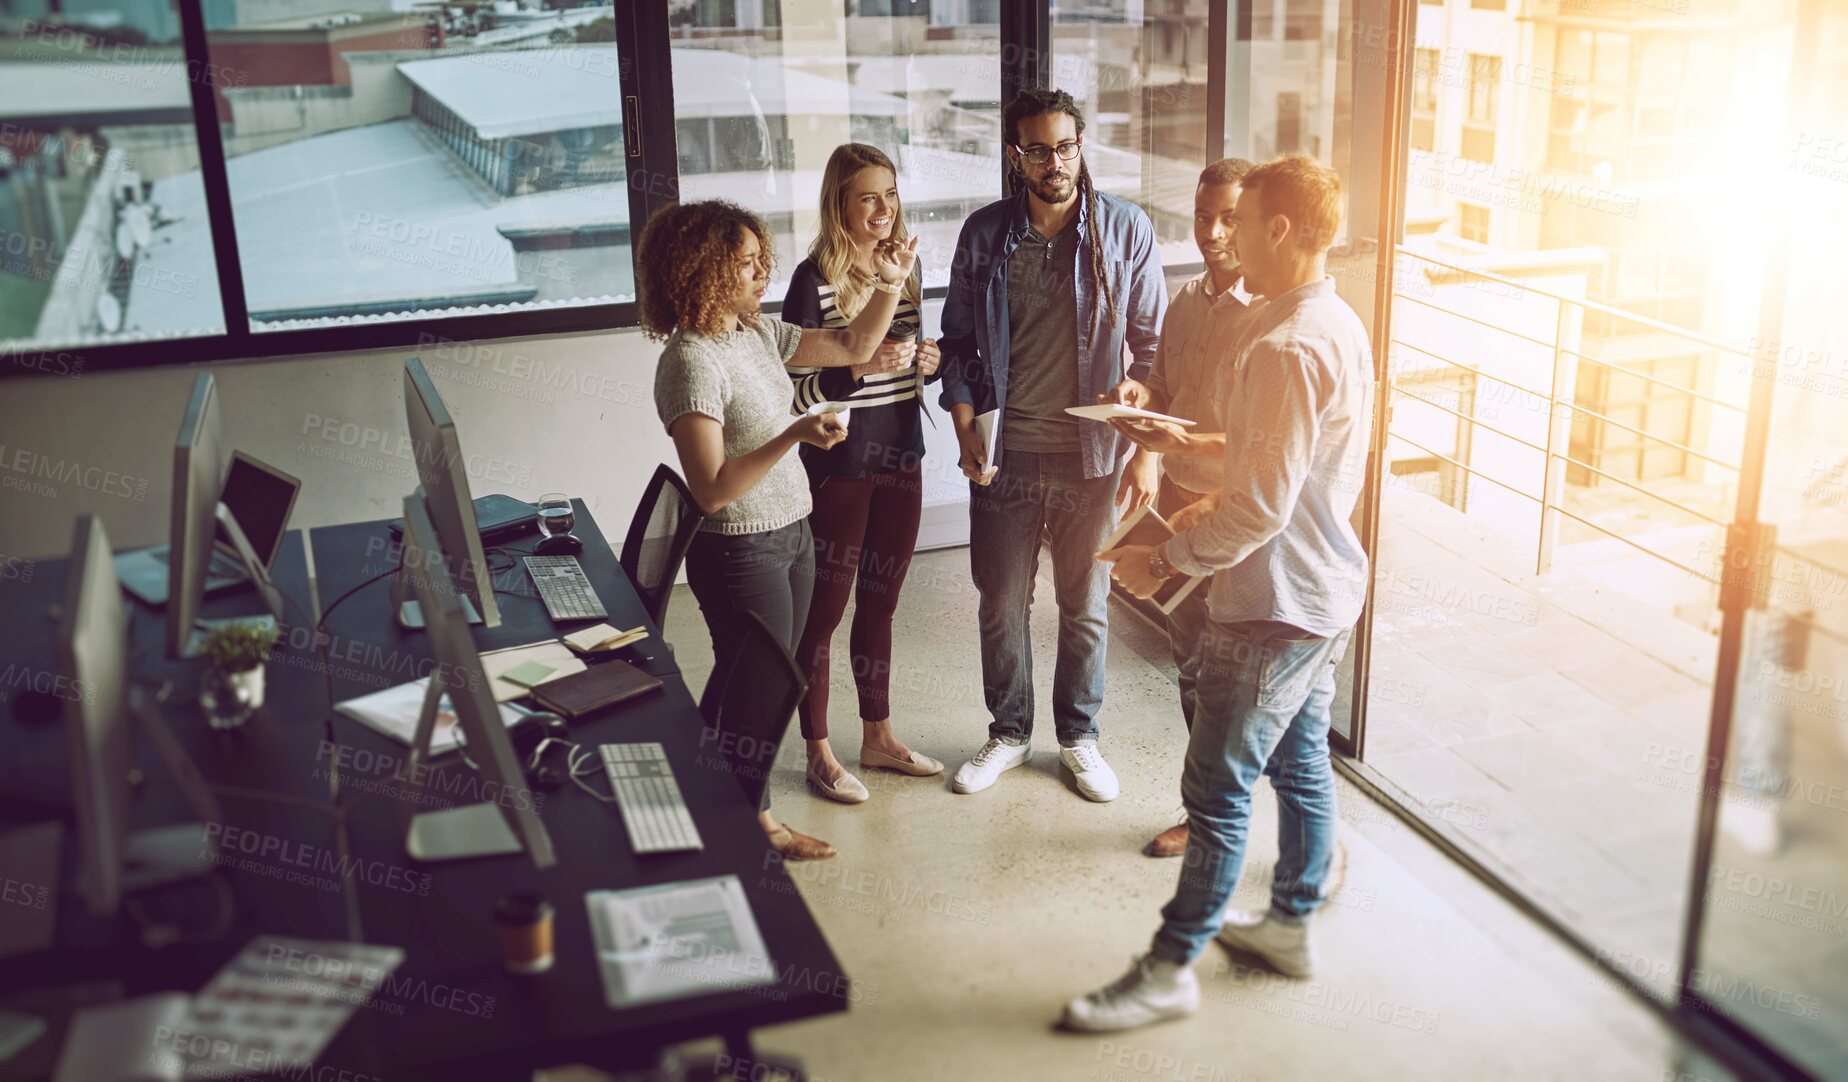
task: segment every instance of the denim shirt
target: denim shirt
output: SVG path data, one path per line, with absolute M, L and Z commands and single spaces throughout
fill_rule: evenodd
M 1085 204 L 1081 199 L 1074 227 L 1081 241 L 1074 268 L 1076 304 L 1080 404 L 1089 404 L 1125 378 L 1148 379 L 1168 298 L 1152 223 L 1140 208 L 1125 200 L 1100 192 L 1096 195 L 1106 277 L 1119 314 L 1114 328 L 1107 307 L 1093 286 Z M 961 230 L 942 316 L 940 405 L 947 411 L 956 403 L 969 403 L 977 414 L 1005 408 L 1008 388 L 1009 330 L 1006 263 L 1028 231 L 1027 193 L 1023 192 L 976 210 Z M 1085 478 L 1111 475 L 1134 446 L 1106 423 L 1084 420 L 1080 422 L 1080 448 Z M 997 434 L 994 467 L 1005 454 L 1005 437 Z

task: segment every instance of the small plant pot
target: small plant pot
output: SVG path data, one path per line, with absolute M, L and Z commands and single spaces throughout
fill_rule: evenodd
M 228 672 L 215 666 L 208 666 L 202 679 L 199 700 L 201 708 L 211 726 L 216 729 L 234 729 L 245 723 L 254 712 L 263 706 L 265 694 L 265 666 L 259 665 L 253 668 L 237 672 Z

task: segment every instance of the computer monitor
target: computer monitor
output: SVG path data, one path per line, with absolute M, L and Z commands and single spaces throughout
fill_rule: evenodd
M 412 816 L 407 836 L 407 850 L 414 859 L 437 861 L 514 853 L 524 849 L 540 869 L 556 863 L 553 847 L 519 763 L 462 610 L 461 593 L 436 542 L 437 533 L 423 501 L 414 494 L 405 498 L 405 527 L 402 561 L 423 613 L 436 663 L 412 744 L 409 771 L 413 786 L 420 787 L 429 771 L 424 765 L 444 695 L 449 699 L 454 723 L 461 726 L 467 754 L 478 765 L 485 801 Z
M 207 823 L 219 819 L 209 791 L 168 731 L 144 704 L 131 704 L 128 665 L 128 618 L 105 530 L 96 515 L 82 515 L 75 528 L 56 643 L 58 674 L 70 755 L 75 824 L 80 862 L 79 891 L 92 914 L 114 913 L 123 894 L 209 873 L 213 848 L 203 821 L 128 834 L 134 756 L 130 714 L 137 714 L 195 812 Z
M 198 615 L 207 591 L 214 549 L 221 544 L 242 562 L 244 572 L 268 610 L 270 619 L 279 622 L 283 617 L 281 594 L 268 577 L 268 565 L 280 540 L 287 513 L 273 524 L 274 535 L 268 538 L 269 552 L 261 556 L 253 549 L 236 516 L 224 502 L 226 482 L 214 377 L 202 372 L 196 378 L 175 444 L 169 546 L 166 556 L 168 576 L 166 623 L 168 655 L 179 659 L 200 656 L 210 624 L 224 621 L 201 621 Z M 260 482 L 250 472 L 268 469 L 247 456 L 239 456 L 243 463 L 236 495 L 254 524 L 268 520 L 276 495 L 259 495 Z M 271 470 L 287 482 L 299 485 L 294 479 Z M 294 491 L 285 496 L 292 507 Z
M 194 629 L 203 600 L 215 539 L 215 523 L 223 476 L 219 422 L 214 379 L 210 373 L 197 374 L 175 445 L 168 561 L 168 588 L 166 618 L 168 654 L 173 657 L 191 657 Z
M 499 625 L 500 617 L 476 519 L 467 474 L 455 423 L 435 386 L 418 357 L 405 360 L 404 394 L 411 442 L 424 503 L 435 529 L 436 550 L 441 552 L 462 592 L 462 611 L 470 622 L 480 622 L 490 629 Z M 400 623 L 413 627 L 421 626 L 416 611 L 398 589 Z
M 273 567 L 302 484 L 300 480 L 241 451 L 233 451 L 222 485 L 220 500 L 242 529 L 252 551 L 265 567 Z M 222 536 L 217 540 L 220 547 L 235 557 L 235 546 Z

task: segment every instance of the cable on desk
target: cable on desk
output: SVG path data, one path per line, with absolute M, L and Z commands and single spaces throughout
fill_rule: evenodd
M 617 800 L 613 792 L 606 796 L 585 782 L 583 778 L 592 774 L 602 765 L 601 755 L 597 748 L 589 745 L 574 744 L 567 760 L 568 772 L 573 783 L 594 798 L 602 802 L 612 804 Z M 587 763 L 593 769 L 587 770 L 582 769 Z
M 384 578 L 396 573 L 398 568 L 394 566 L 363 581 L 339 596 L 324 609 L 320 620 L 313 625 L 318 631 L 322 628 L 334 609 L 360 590 Z
M 327 640 L 322 633 L 326 622 L 336 608 L 360 590 L 397 572 L 398 567 L 392 567 L 361 582 L 340 595 L 323 610 L 320 619 L 313 624 L 315 650 L 324 679 L 324 694 L 326 702 L 326 712 L 323 719 L 324 739 L 329 746 L 336 744 L 333 719 L 335 698 L 333 689 L 332 668 L 326 653 Z M 333 756 L 333 762 L 328 772 L 329 800 L 338 806 L 340 794 L 339 756 Z

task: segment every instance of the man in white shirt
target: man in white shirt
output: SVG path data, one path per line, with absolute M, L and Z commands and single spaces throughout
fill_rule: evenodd
M 1181 531 L 1162 546 L 1128 546 L 1100 553 L 1121 586 L 1145 598 L 1175 574 L 1213 575 L 1200 651 L 1197 702 L 1181 788 L 1191 827 L 1183 870 L 1150 949 L 1123 977 L 1065 1006 L 1064 1025 L 1092 1032 L 1124 1029 L 1190 1013 L 1198 1007 L 1199 987 L 1190 965 L 1216 935 L 1231 948 L 1259 956 L 1288 977 L 1307 978 L 1314 966 L 1308 922 L 1325 897 L 1338 819 L 1327 740 L 1335 674 L 1365 595 L 1369 562 L 1349 521 L 1364 477 L 1371 421 L 1372 358 L 1364 324 L 1336 294 L 1324 264 L 1339 222 L 1342 188 L 1332 168 L 1293 154 L 1262 165 L 1245 176 L 1234 216 L 1234 243 L 1248 287 L 1268 300 L 1245 321 L 1220 395 L 1225 438 L 1223 487 L 1177 517 Z M 1279 807 L 1280 851 L 1267 914 L 1226 913 L 1242 868 L 1253 790 L 1261 774 L 1271 777 Z

